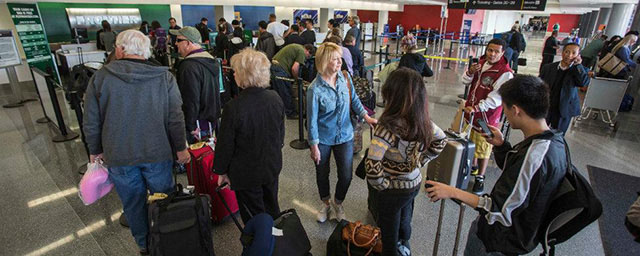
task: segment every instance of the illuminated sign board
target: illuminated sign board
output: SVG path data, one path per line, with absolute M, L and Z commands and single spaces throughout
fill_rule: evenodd
M 114 30 L 123 30 L 131 28 L 137 28 L 142 20 L 140 14 L 139 9 L 135 8 L 66 8 L 66 10 L 71 28 L 86 28 L 90 30 L 98 30 L 102 28 L 101 23 L 104 20 L 108 21 Z

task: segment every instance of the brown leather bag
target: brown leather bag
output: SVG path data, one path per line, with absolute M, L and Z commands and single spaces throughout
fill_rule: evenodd
M 356 223 L 351 222 L 343 228 L 342 233 L 342 239 L 348 241 L 347 251 L 348 255 L 351 256 L 350 249 L 351 244 L 361 248 L 368 249 L 367 255 L 371 254 L 372 252 L 377 253 L 381 253 L 382 249 L 381 232 L 379 228 L 369 225 L 364 225 L 359 221 L 354 222 Z

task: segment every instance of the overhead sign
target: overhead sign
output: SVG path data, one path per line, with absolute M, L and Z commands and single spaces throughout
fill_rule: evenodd
M 44 71 L 52 73 L 56 72 L 54 77 L 58 78 L 48 41 L 42 23 L 37 5 L 38 4 L 24 3 L 6 3 L 14 23 L 28 63 L 30 67 L 36 67 Z
M 295 10 L 294 11 L 294 19 L 298 17 L 300 17 L 303 21 L 306 19 L 312 19 L 315 25 L 316 24 L 318 23 L 318 11 L 316 10 L 305 10 L 297 9 Z
M 101 24 L 103 20 L 108 21 L 114 30 L 125 30 L 131 28 L 137 28 L 142 21 L 139 10 L 138 8 L 66 8 L 67 14 L 71 28 L 86 28 L 89 30 L 98 30 L 103 28 Z
M 348 11 L 334 11 L 334 20 L 340 23 L 340 24 L 347 23 L 348 17 Z
M 546 0 L 448 0 L 448 8 L 455 9 L 477 9 L 500 10 L 516 10 L 539 11 L 544 11 L 546 6 Z
M 8 67 L 11 66 L 20 65 L 21 61 L 19 53 L 11 30 L 0 30 L 0 68 Z

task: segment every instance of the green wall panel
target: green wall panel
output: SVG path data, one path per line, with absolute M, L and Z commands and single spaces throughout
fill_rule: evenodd
M 145 5 L 123 4 L 104 4 L 82 3 L 68 3 L 46 2 L 40 2 L 38 5 L 41 15 L 42 20 L 44 24 L 49 43 L 71 41 L 71 32 L 65 8 L 138 8 L 142 19 L 147 21 L 150 23 L 154 20 L 158 20 L 164 28 L 168 28 L 168 20 L 170 17 L 170 5 Z M 92 40 L 95 40 L 95 32 L 90 32 L 88 37 Z

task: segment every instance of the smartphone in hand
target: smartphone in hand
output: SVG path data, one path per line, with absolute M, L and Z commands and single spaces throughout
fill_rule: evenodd
M 488 125 L 484 119 L 478 119 L 478 123 L 480 126 L 483 132 L 487 134 L 491 138 L 495 137 L 494 136 L 493 132 L 489 129 Z

